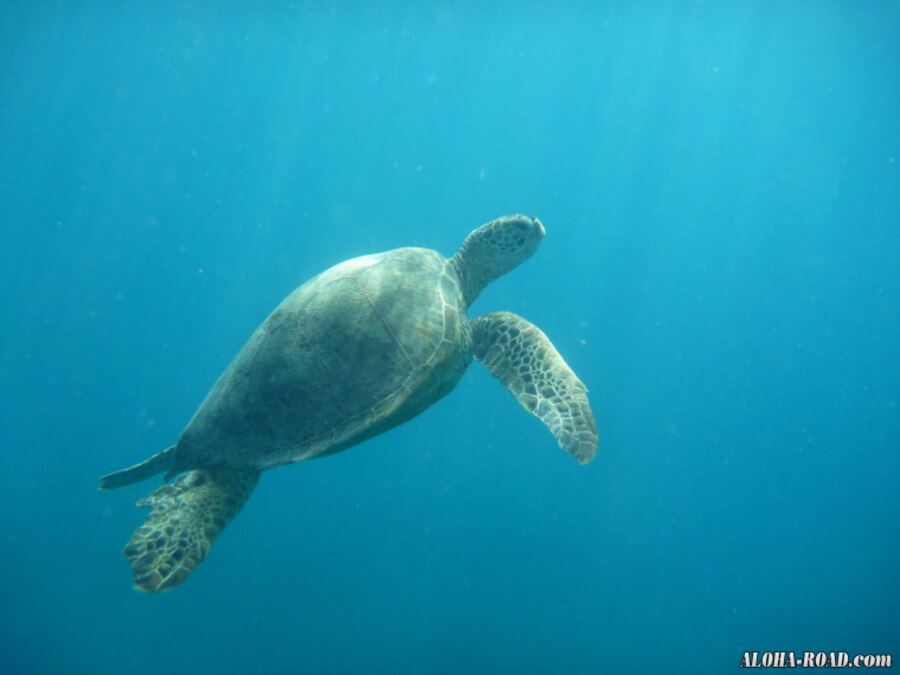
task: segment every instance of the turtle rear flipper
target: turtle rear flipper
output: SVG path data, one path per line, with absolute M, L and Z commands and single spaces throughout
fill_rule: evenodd
M 171 469 L 174 456 L 175 447 L 174 445 L 133 466 L 101 477 L 99 490 L 115 489 L 136 483 L 163 472 Z
M 214 540 L 243 506 L 259 479 L 260 470 L 219 467 L 208 467 L 183 473 L 174 483 L 164 485 L 136 503 L 140 507 L 152 507 L 144 523 L 133 534 L 123 552 L 133 568 L 135 589 L 147 592 L 164 592 L 182 583 L 206 556 Z
M 597 428 L 587 397 L 587 388 L 566 363 L 543 332 L 525 319 L 508 312 L 496 312 L 471 320 L 474 358 L 482 362 L 506 387 L 526 410 L 540 418 L 558 440 L 560 447 L 572 454 L 580 464 L 586 464 L 594 458 L 598 444 Z

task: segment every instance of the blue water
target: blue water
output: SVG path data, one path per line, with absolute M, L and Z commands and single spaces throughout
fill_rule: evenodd
M 0 670 L 4 673 L 460 673 L 733 672 L 746 650 L 840 651 L 900 656 L 900 458 L 900 5 L 896 2 L 648 2 L 3 3 L 0 7 L 0 318 L 2 521 L 0 544 Z M 171 445 L 216 378 L 260 321 L 291 289 L 334 263 L 358 255 L 414 244 L 452 255 L 468 231 L 514 211 L 541 217 L 548 234 L 535 257 L 485 291 L 470 314 L 509 309 L 540 325 L 588 386 L 600 430 L 600 451 L 592 464 L 581 467 L 476 363 L 451 395 L 411 422 L 346 453 L 265 474 L 250 501 L 186 584 L 161 597 L 136 594 L 121 550 L 142 516 L 133 503 L 159 485 L 158 479 L 114 492 L 97 492 L 97 478 Z

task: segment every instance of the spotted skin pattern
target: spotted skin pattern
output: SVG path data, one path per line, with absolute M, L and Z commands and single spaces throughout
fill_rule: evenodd
M 525 319 L 508 312 L 495 312 L 470 320 L 473 343 L 473 356 L 492 372 L 515 397 L 524 408 L 542 420 L 558 440 L 560 447 L 572 454 L 580 464 L 586 464 L 594 458 L 598 444 L 597 428 L 587 398 L 587 388 L 569 367 L 543 332 Z
M 164 485 L 136 503 L 138 507 L 149 507 L 153 509 L 144 522 L 133 534 L 123 552 L 133 567 L 135 589 L 147 592 L 163 592 L 180 584 L 206 556 L 214 540 L 243 506 L 256 484 L 260 474 L 259 470 L 217 467 L 192 470 L 179 476 L 174 483 Z

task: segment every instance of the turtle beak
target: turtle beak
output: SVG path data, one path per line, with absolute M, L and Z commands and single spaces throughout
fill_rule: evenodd
M 539 219 L 535 218 L 533 218 L 533 222 L 534 224 L 537 228 L 539 232 L 541 237 L 543 237 L 546 233 L 545 229 L 542 223 L 541 223 Z

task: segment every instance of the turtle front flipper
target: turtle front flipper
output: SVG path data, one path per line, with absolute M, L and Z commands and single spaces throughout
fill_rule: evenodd
M 123 552 L 133 568 L 135 589 L 147 592 L 161 592 L 169 590 L 183 582 L 207 554 L 214 540 L 243 506 L 258 481 L 260 472 L 255 469 L 209 467 L 185 472 L 171 484 L 163 485 L 147 497 L 137 502 L 137 506 L 153 508 L 143 525 L 136 529 Z
M 506 387 L 526 410 L 540 418 L 558 440 L 560 447 L 572 454 L 582 465 L 590 462 L 595 455 L 598 443 L 597 427 L 587 398 L 587 389 L 563 359 L 543 332 L 525 319 L 508 312 L 495 312 L 470 320 L 474 358 L 482 362 Z

